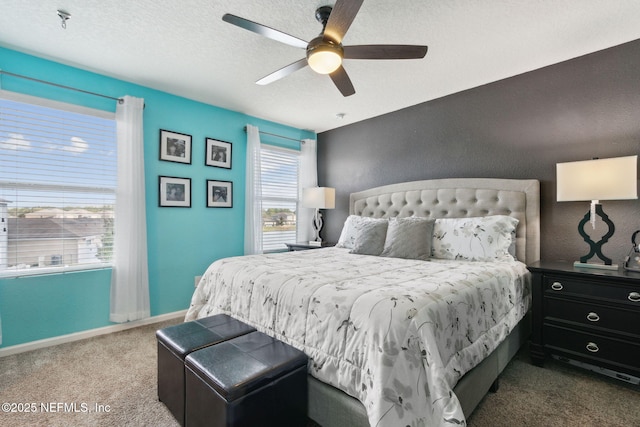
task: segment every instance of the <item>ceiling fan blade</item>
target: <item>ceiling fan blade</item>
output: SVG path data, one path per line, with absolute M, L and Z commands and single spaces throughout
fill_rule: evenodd
M 426 55 L 428 48 L 427 46 L 410 45 L 357 45 L 353 46 L 344 46 L 344 59 L 417 59 L 422 58 Z
M 355 94 L 355 90 L 351 81 L 344 68 L 345 67 L 340 66 L 337 70 L 330 74 L 330 77 L 338 89 L 342 94 L 345 97 Z
M 306 49 L 308 42 L 275 29 L 231 14 L 225 14 L 222 18 L 224 21 L 268 38 L 295 47 Z
M 303 58 L 280 69 L 262 78 L 255 83 L 261 85 L 266 85 L 273 82 L 283 78 L 287 76 L 300 69 L 304 68 L 307 64 L 307 59 Z
M 323 34 L 337 43 L 341 43 L 344 36 L 348 30 L 356 16 L 364 0 L 337 0 L 335 5 L 332 10 Z

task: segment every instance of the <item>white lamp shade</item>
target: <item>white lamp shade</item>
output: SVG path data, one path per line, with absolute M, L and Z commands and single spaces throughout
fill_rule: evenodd
M 557 180 L 557 201 L 576 201 L 637 199 L 637 156 L 632 156 L 562 163 L 556 164 Z
M 330 209 L 335 209 L 335 189 L 328 187 L 311 187 L 309 188 L 303 188 L 302 203 L 303 207 L 309 208 Z

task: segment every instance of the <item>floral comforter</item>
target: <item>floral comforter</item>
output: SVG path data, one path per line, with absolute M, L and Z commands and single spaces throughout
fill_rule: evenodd
M 195 292 L 186 317 L 186 321 L 221 313 L 228 314 L 305 352 L 310 358 L 309 373 L 320 380 L 336 387 L 360 400 L 365 406 L 371 426 L 419 426 L 466 425 L 462 409 L 452 390 L 458 379 L 496 348 L 529 309 L 530 301 L 529 281 L 526 266 L 520 262 L 421 261 L 350 254 L 347 249 L 325 248 L 314 250 L 227 258 L 216 261 L 207 270 Z

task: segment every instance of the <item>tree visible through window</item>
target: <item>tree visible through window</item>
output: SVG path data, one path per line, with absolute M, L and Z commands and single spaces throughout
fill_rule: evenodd
M 95 267 L 109 264 L 112 258 L 113 232 L 117 161 L 116 150 L 116 129 L 113 114 L 46 101 L 35 103 L 6 99 L 3 94 L 0 102 L 0 275 L 13 275 Z
M 263 252 L 286 249 L 285 243 L 296 242 L 296 214 L 298 194 L 298 176 L 299 152 L 287 149 L 281 149 L 263 144 L 261 150 L 262 211 L 263 237 Z

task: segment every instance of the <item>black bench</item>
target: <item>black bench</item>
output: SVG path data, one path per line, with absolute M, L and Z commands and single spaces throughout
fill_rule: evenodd
M 185 359 L 186 373 L 186 410 L 185 419 L 188 427 L 201 426 L 249 427 L 260 426 L 307 426 L 307 356 L 302 352 L 278 340 L 256 331 L 189 354 Z
M 158 356 L 157 370 L 158 368 L 157 384 L 159 400 L 163 402 L 181 425 L 185 426 L 185 373 L 184 360 L 186 356 L 194 351 L 255 331 L 255 329 L 229 316 L 220 314 L 164 328 L 156 332 Z

